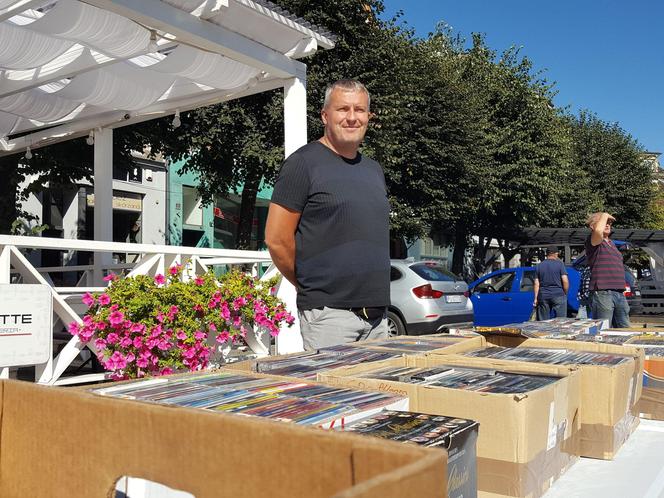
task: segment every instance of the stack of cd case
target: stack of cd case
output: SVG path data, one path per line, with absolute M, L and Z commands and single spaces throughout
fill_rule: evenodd
M 495 346 L 487 348 L 463 353 L 463 356 L 488 358 L 517 361 L 522 361 L 558 365 L 584 365 L 613 366 L 630 361 L 631 357 L 626 355 L 581 351 L 553 348 L 542 348 L 526 347 L 510 348 Z
M 342 346 L 333 349 L 329 348 L 313 354 L 309 353 L 290 355 L 280 358 L 261 360 L 256 362 L 256 371 L 259 373 L 308 379 L 314 379 L 318 373 L 324 371 L 344 366 L 362 363 L 380 361 L 402 356 L 401 352 L 381 351 L 370 350 L 358 347 Z
M 493 327 L 476 327 L 475 331 L 484 334 L 489 334 L 510 335 L 533 338 L 544 338 L 559 339 L 584 334 L 593 335 L 598 334 L 606 324 L 606 320 L 580 319 L 555 318 L 550 320 L 538 321 L 531 321 L 514 323 Z
M 326 353 L 334 351 L 345 352 L 351 352 L 359 347 L 367 349 L 386 350 L 404 354 L 425 353 L 450 346 L 464 341 L 468 341 L 468 338 L 457 336 L 451 336 L 446 334 L 432 337 L 399 337 L 383 340 L 373 340 L 361 343 L 361 346 L 356 346 L 344 344 L 319 350 L 320 353 Z
M 401 382 L 413 384 L 498 394 L 518 394 L 533 391 L 558 381 L 559 377 L 543 375 L 514 373 L 491 369 L 445 365 L 433 367 L 420 367 L 394 366 L 381 368 L 356 375 L 356 377 L 361 378 Z
M 113 386 L 92 389 L 95 394 L 161 404 L 165 404 L 281 420 L 304 425 L 318 425 L 331 428 L 385 409 L 408 409 L 408 398 L 383 393 L 331 387 L 320 384 L 301 382 L 292 382 L 266 377 L 256 377 L 229 371 L 218 371 L 213 373 L 198 374 L 133 381 Z
M 644 349 L 645 357 L 664 357 L 664 335 L 659 335 L 650 334 L 646 335 L 636 335 L 630 338 L 626 345 L 639 347 Z
M 444 447 L 448 453 L 448 498 L 471 498 L 477 496 L 477 480 L 476 447 L 479 424 L 473 420 L 451 417 L 399 411 L 386 410 L 378 414 L 359 420 L 346 426 L 340 430 L 406 443 L 412 443 L 428 447 Z
M 622 345 L 638 334 L 639 333 L 621 333 L 617 334 L 609 332 L 604 332 L 595 335 L 587 334 L 580 334 L 568 339 L 581 342 L 596 342 L 617 345 Z

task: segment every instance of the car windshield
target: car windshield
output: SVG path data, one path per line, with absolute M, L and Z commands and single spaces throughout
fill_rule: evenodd
M 460 279 L 440 265 L 429 263 L 420 263 L 409 266 L 417 275 L 429 281 L 455 281 Z

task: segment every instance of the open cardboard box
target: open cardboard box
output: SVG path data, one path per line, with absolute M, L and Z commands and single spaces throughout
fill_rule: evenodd
M 445 342 L 440 348 L 429 351 L 429 353 L 448 354 L 460 353 L 486 347 L 486 340 L 480 336 L 470 337 L 470 338 L 451 336 L 448 335 L 447 338 L 443 337 L 440 342 Z M 268 363 L 294 357 L 301 355 L 308 356 L 315 354 L 315 352 L 300 352 L 249 360 L 223 365 L 226 369 L 250 372 L 258 372 L 257 363 Z M 375 343 L 383 342 L 385 339 L 375 340 L 361 341 L 351 344 L 359 349 L 364 348 L 374 351 L 391 352 L 397 354 L 401 352 L 395 349 L 378 347 L 374 346 Z M 437 338 L 441 335 L 420 336 L 426 338 Z M 413 351 L 404 351 L 401 353 L 411 355 Z M 419 336 L 408 337 L 416 340 Z M 449 340 L 453 340 L 454 344 L 449 344 Z M 307 382 L 312 379 L 306 378 Z M 292 377 L 298 378 L 296 374 Z M 395 342 L 400 339 L 395 338 Z M 271 374 L 267 370 L 266 374 Z
M 565 367 L 464 357 L 455 355 L 431 355 L 427 356 L 412 356 L 337 369 L 319 374 L 318 379 L 328 384 L 361 389 L 375 390 L 409 396 L 411 411 L 471 419 L 480 423 L 477 451 L 478 455 L 478 492 L 481 497 L 511 496 L 532 498 L 541 496 L 550 486 L 576 459 L 579 426 L 580 378 L 577 371 Z M 356 375 L 381 368 L 396 366 L 430 367 L 439 365 L 453 365 L 497 369 L 514 372 L 558 376 L 561 380 L 537 390 L 522 394 L 497 394 L 356 377 Z
M 644 356 L 642 349 L 611 344 L 575 341 L 486 335 L 487 343 L 495 346 L 513 347 L 556 348 L 590 352 L 625 355 L 630 356 L 630 361 L 614 366 L 578 365 L 581 374 L 580 449 L 580 456 L 611 460 L 638 425 L 639 421 L 635 406 L 642 392 Z
M 436 334 L 413 336 L 398 336 L 387 339 L 378 339 L 349 343 L 356 347 L 382 351 L 392 351 L 399 352 L 400 350 L 395 348 L 382 346 L 383 343 L 388 342 L 397 345 L 402 342 L 408 342 L 422 340 L 433 342 L 431 343 L 440 342 L 440 347 L 425 352 L 428 353 L 433 353 L 437 352 L 450 354 L 485 347 L 487 342 L 482 336 L 470 337 L 462 337 L 445 333 L 443 334 Z M 417 354 L 424 354 L 404 348 L 403 353 L 408 355 Z
M 0 386 L 0 494 L 3 498 L 48 497 L 112 497 L 116 482 L 123 476 L 139 477 L 193 494 L 196 498 L 221 497 L 375 497 L 444 497 L 446 488 L 446 455 L 443 451 L 251 418 L 102 397 L 77 390 L 41 386 L 18 381 L 2 380 Z

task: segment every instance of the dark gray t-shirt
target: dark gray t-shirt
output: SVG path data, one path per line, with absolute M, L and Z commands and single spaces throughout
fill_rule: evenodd
M 297 306 L 302 310 L 325 306 L 338 308 L 387 306 L 389 302 L 390 269 L 389 250 L 389 208 L 383 171 L 377 162 L 358 154 L 352 161 L 341 157 L 316 140 L 293 153 L 284 163 L 275 184 L 271 202 L 302 213 L 296 232 L 296 254 L 295 269 L 298 286 Z
M 556 259 L 546 259 L 536 266 L 537 277 L 540 282 L 539 298 L 548 298 L 561 296 L 565 295 L 562 285 L 562 275 L 567 275 L 567 271 L 563 261 Z

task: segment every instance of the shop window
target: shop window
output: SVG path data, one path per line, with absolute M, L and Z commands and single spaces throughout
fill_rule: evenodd
M 186 225 L 196 226 L 200 227 L 203 223 L 203 212 L 201 198 L 199 197 L 197 189 L 195 187 L 183 186 L 183 223 Z
M 113 165 L 113 179 L 135 183 L 142 183 L 143 170 L 141 166 L 137 164 L 131 165 Z

